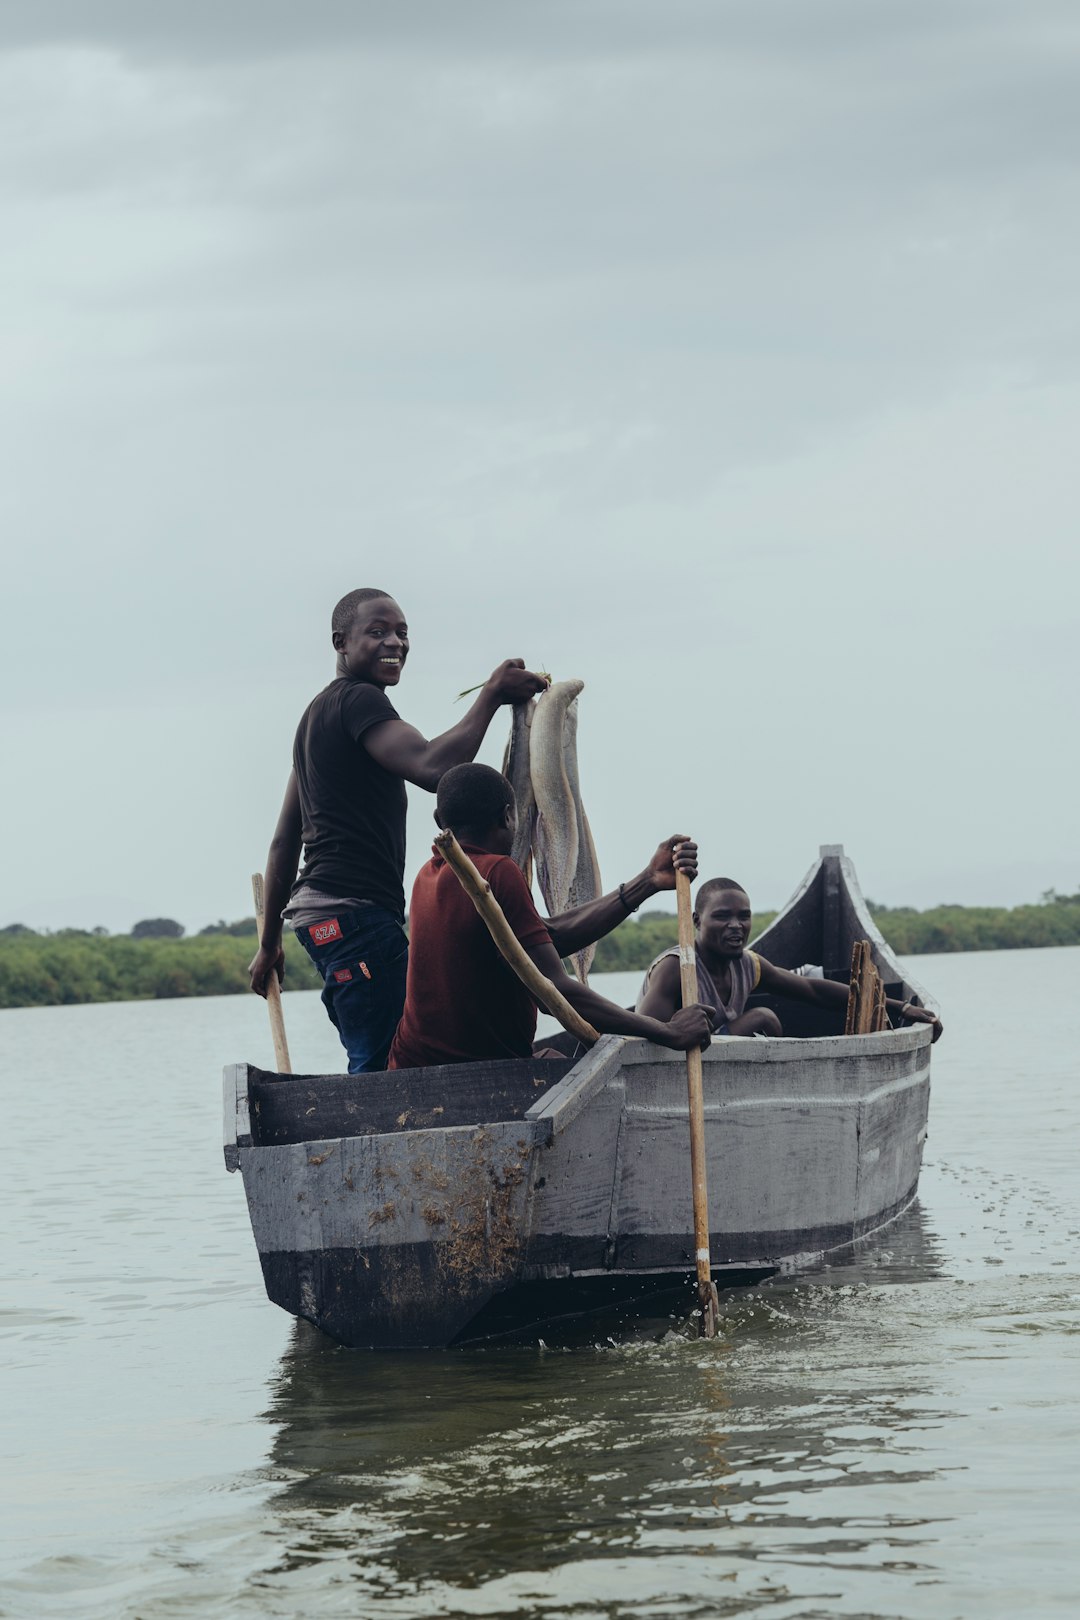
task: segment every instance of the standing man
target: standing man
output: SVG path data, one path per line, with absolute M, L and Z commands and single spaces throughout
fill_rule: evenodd
M 507 660 L 494 671 L 461 721 L 430 742 L 399 716 L 385 691 L 398 685 L 409 650 L 408 626 L 401 608 L 384 590 L 369 588 L 349 592 L 332 611 L 332 642 L 337 656 L 335 679 L 311 702 L 301 718 L 294 742 L 293 766 L 265 868 L 265 919 L 260 946 L 249 968 L 252 989 L 264 997 L 271 972 L 283 979 L 282 921 L 287 919 L 323 978 L 323 1002 L 347 1052 L 350 1074 L 383 1069 L 404 1002 L 408 948 L 403 886 L 407 781 L 433 793 L 447 768 L 473 759 L 499 706 L 530 699 L 548 685 L 546 678 L 526 670 L 521 659 Z M 306 862 L 297 880 L 302 845 Z

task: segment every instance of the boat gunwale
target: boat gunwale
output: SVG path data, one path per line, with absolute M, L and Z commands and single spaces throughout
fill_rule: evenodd
M 617 1079 L 625 1068 L 683 1063 L 685 1055 L 637 1038 L 605 1037 L 611 1044 L 597 1062 L 598 1046 L 586 1054 L 565 1077 L 539 1096 L 524 1114 L 504 1118 L 385 1131 L 357 1131 L 290 1142 L 254 1143 L 251 1137 L 247 1094 L 235 1071 L 245 1071 L 256 1066 L 230 1064 L 225 1073 L 226 1109 L 226 1161 L 229 1169 L 239 1169 L 238 1147 L 261 1153 L 290 1147 L 316 1148 L 343 1141 L 395 1141 L 432 1135 L 443 1136 L 516 1126 L 530 1138 L 530 1146 L 543 1147 L 568 1128 L 600 1090 Z M 931 1044 L 931 1026 L 921 1024 L 864 1035 L 753 1040 L 737 1037 L 718 1037 L 703 1055 L 705 1069 L 802 1061 L 845 1065 L 889 1053 L 916 1051 Z M 705 1098 L 707 1115 L 727 1109 L 761 1104 L 776 1105 L 776 1093 L 763 1097 Z M 881 1082 L 868 1078 L 867 1085 L 842 1100 L 853 1105 L 882 1091 Z M 260 1076 L 287 1084 L 297 1080 L 337 1079 L 341 1076 L 273 1076 L 259 1069 Z M 821 1101 L 831 1094 L 798 1088 L 790 1094 L 791 1100 L 800 1097 Z M 230 1138 L 228 1112 L 231 1104 L 237 1129 Z

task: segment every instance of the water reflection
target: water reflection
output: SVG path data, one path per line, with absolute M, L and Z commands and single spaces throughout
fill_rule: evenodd
M 581 1594 L 582 1565 L 604 1562 L 604 1580 L 633 1608 L 645 1570 L 651 1584 L 667 1563 L 667 1591 L 689 1594 L 720 1580 L 739 1589 L 714 1588 L 710 1612 L 792 1598 L 792 1571 L 855 1569 L 870 1561 L 917 1573 L 929 1562 L 922 1518 L 898 1505 L 935 1472 L 921 1439 L 946 1419 L 926 1366 L 912 1365 L 906 1311 L 894 1323 L 881 1282 L 904 1285 L 940 1277 L 939 1247 L 916 1208 L 889 1230 L 888 1245 L 867 1242 L 825 1281 L 789 1280 L 726 1296 L 722 1338 L 710 1345 L 656 1323 L 658 1336 L 570 1352 L 517 1348 L 390 1356 L 346 1351 L 298 1323 L 277 1379 L 268 1419 L 278 1426 L 271 1457 L 284 1550 L 281 1573 L 328 1558 L 369 1598 L 415 1596 L 417 1613 L 449 1613 L 472 1592 L 467 1612 L 527 1612 L 531 1602 L 520 1581 L 541 1579 L 535 1594 L 575 1593 L 573 1613 L 601 1612 Z

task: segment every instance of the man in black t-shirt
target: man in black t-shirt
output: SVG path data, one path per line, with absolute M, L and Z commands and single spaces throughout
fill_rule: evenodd
M 499 706 L 529 699 L 547 685 L 546 678 L 526 670 L 522 660 L 507 660 L 493 672 L 458 725 L 430 741 L 401 719 L 385 693 L 398 684 L 409 649 L 408 628 L 399 605 L 383 590 L 366 589 L 351 592 L 333 609 L 332 640 L 337 656 L 336 677 L 310 704 L 301 719 L 294 742 L 293 767 L 267 861 L 265 880 L 265 916 L 260 947 L 250 966 L 251 989 L 264 996 L 271 972 L 283 978 L 282 924 L 288 920 L 324 979 L 323 1001 L 346 1049 L 350 1074 L 382 1069 L 404 1002 L 407 959 L 403 883 L 407 780 L 433 793 L 446 769 L 473 759 Z M 306 861 L 297 879 L 302 844 Z

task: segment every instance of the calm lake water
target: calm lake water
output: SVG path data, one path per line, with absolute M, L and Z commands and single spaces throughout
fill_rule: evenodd
M 5 1260 L 0 1325 L 3 1527 L 0 1614 L 100 1620 L 278 1616 L 761 1616 L 771 1620 L 1075 1616 L 1079 1604 L 1080 1182 L 1080 948 L 917 959 L 912 969 L 940 1000 L 947 1034 L 935 1049 L 929 1139 L 919 1207 L 851 1260 L 815 1276 L 726 1295 L 722 1338 L 711 1344 L 676 1336 L 562 1352 L 526 1348 L 388 1357 L 341 1350 L 266 1302 L 239 1177 L 225 1175 L 220 1148 L 220 1070 L 234 1058 L 272 1064 L 262 1004 L 248 998 L 0 1012 L 5 1134 Z M 285 999 L 294 1059 L 305 1070 L 337 1067 L 336 1046 L 314 994 Z M 606 980 L 607 992 L 626 1000 L 635 975 Z

